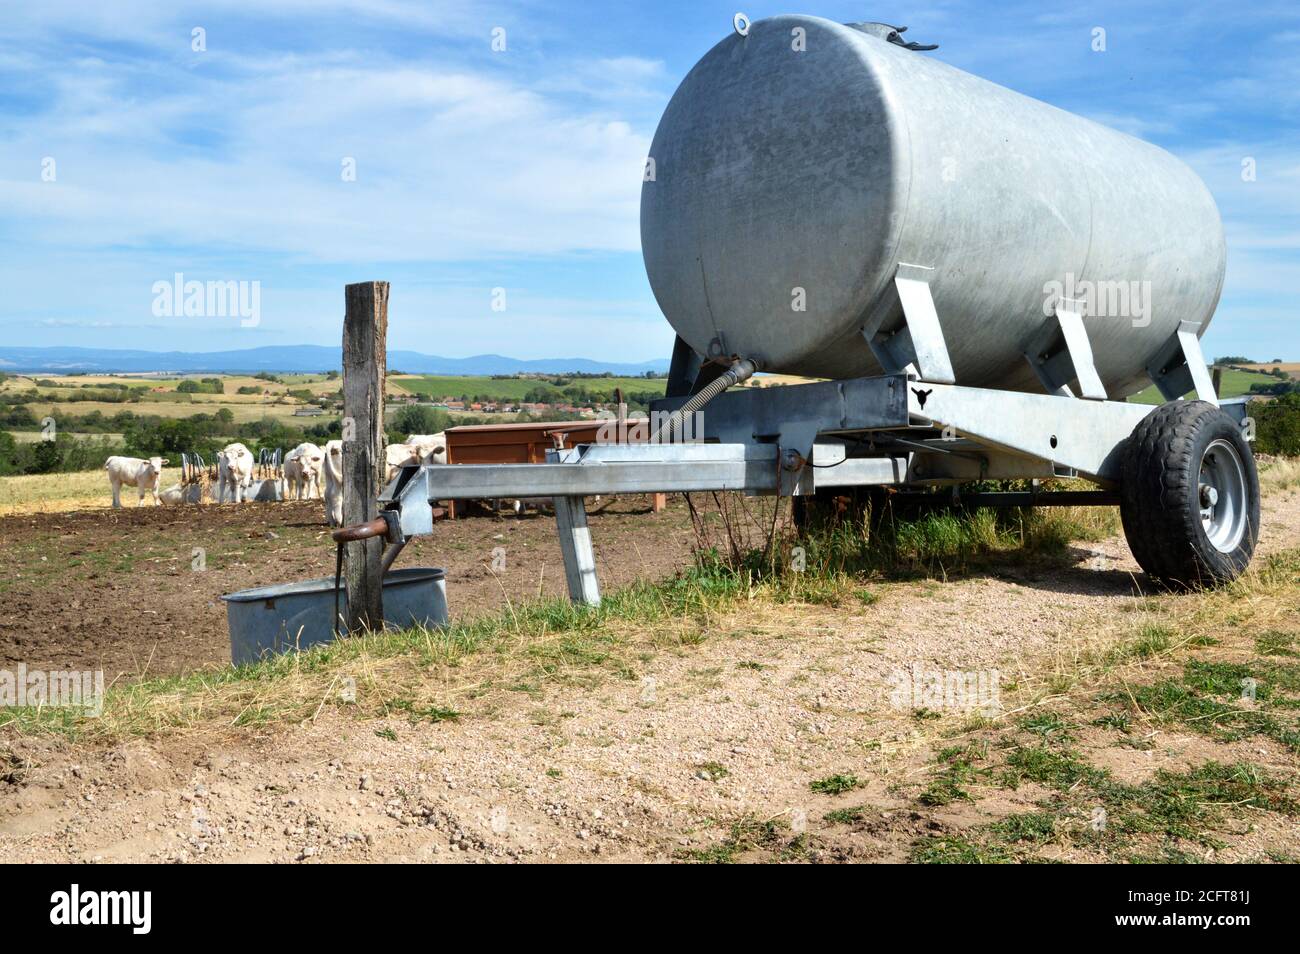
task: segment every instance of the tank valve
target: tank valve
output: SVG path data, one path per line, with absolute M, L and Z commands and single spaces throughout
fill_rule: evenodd
M 915 41 L 905 42 L 900 35 L 907 31 L 909 27 L 895 27 L 888 24 L 877 22 L 860 22 L 845 24 L 849 27 L 879 38 L 912 51 L 928 51 L 938 49 L 938 44 L 921 44 Z

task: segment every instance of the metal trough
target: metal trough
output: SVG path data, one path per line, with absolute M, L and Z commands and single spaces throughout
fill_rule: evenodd
M 286 584 L 249 589 L 221 596 L 226 603 L 233 665 L 242 665 L 255 662 L 266 656 L 328 642 L 334 638 L 332 624 L 335 602 L 335 580 L 328 577 Z M 437 568 L 404 568 L 388 572 L 383 581 L 384 622 L 399 629 L 416 625 L 431 627 L 447 625 L 449 617 L 446 596 L 444 570 Z M 347 592 L 341 589 L 338 596 L 340 615 L 346 620 Z
M 286 499 L 283 488 L 282 479 L 272 477 L 253 481 L 247 490 L 245 499 L 253 501 L 281 501 Z

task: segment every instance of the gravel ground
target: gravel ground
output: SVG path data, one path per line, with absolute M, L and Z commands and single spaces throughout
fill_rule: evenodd
M 755 604 L 715 620 L 695 643 L 647 653 L 634 680 L 603 672 L 522 692 L 498 687 L 466 701 L 458 721 L 360 720 L 330 705 L 312 722 L 276 730 L 213 728 L 100 748 L 41 738 L 14 739 L 0 757 L 0 861 L 422 861 L 671 861 L 717 845 L 736 819 L 773 820 L 813 835 L 812 860 L 902 860 L 918 835 L 1026 809 L 1035 800 L 1033 786 L 922 815 L 900 791 L 921 774 L 931 739 L 912 717 L 889 704 L 890 674 L 915 666 L 1041 674 L 1061 654 L 1102 639 L 1139 604 L 1141 577 L 1121 539 L 1080 548 L 1069 566 L 1007 568 L 944 583 L 882 584 L 877 602 L 853 608 Z M 1138 775 L 1161 765 L 1189 764 L 1205 741 L 1172 733 L 1152 752 L 1110 751 L 1115 770 Z M 1266 499 L 1263 553 L 1292 545 L 1300 526 L 1300 494 L 1292 489 Z M 863 786 L 842 796 L 812 793 L 809 781 L 849 771 Z M 1238 852 L 1265 844 L 1292 844 L 1297 834 L 1264 826 L 1243 833 Z M 822 815 L 844 805 L 869 805 L 870 823 L 831 828 Z M 494 667 L 493 659 L 474 659 L 462 675 L 468 682 Z M 1249 752 L 1266 760 L 1282 757 L 1256 741 Z

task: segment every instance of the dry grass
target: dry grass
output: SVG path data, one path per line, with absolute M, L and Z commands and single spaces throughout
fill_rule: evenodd
M 65 431 L 65 435 L 74 437 L 78 440 L 85 440 L 102 441 L 110 443 L 120 443 L 124 435 L 120 433 L 92 433 Z M 46 439 L 40 431 L 9 431 L 17 444 L 36 443 Z
M 634 678 L 637 658 L 662 649 L 690 644 L 723 618 L 732 600 L 746 592 L 737 581 L 698 571 L 663 585 L 637 585 L 608 597 L 599 608 L 576 607 L 565 600 L 541 600 L 441 630 L 417 629 L 367 634 L 276 657 L 243 668 L 215 668 L 177 677 L 151 679 L 109 687 L 102 713 L 91 719 L 69 710 L 0 709 L 0 725 L 24 731 L 65 731 L 87 741 L 108 741 L 161 732 L 221 730 L 230 727 L 268 724 L 287 725 L 314 719 L 327 706 L 343 706 L 363 719 L 405 714 L 415 720 L 439 721 L 457 715 L 456 705 L 499 687 L 534 694 L 555 683 L 581 679 L 588 685 L 605 678 Z
M 1294 376 L 1298 372 L 1300 372 L 1300 362 L 1287 362 L 1273 362 L 1240 365 L 1243 367 L 1266 372 L 1270 371 L 1275 368 L 1279 368 L 1284 371 Z
M 271 382 L 248 375 L 218 375 L 196 373 L 182 377 L 152 378 L 124 375 L 13 376 L 0 383 L 0 391 L 38 391 L 42 396 L 64 398 L 82 392 L 82 386 L 111 384 L 164 389 L 160 392 L 150 391 L 141 401 L 127 403 L 55 400 L 34 402 L 28 406 L 38 418 L 51 414 L 56 409 L 65 414 L 81 415 L 96 411 L 112 416 L 125 410 L 137 415 L 177 418 L 228 408 L 240 423 L 271 417 L 283 423 L 299 425 L 313 419 L 295 416 L 293 411 L 303 403 L 287 394 L 291 390 L 306 390 L 317 396 L 339 391 L 341 380 L 328 380 L 324 375 L 281 375 L 281 382 Z M 225 394 L 177 394 L 175 389 L 180 380 L 219 376 L 225 384 Z M 264 393 L 240 395 L 236 392 L 244 386 L 260 387 Z M 58 388 L 36 386 L 37 379 L 58 381 Z M 400 388 L 390 384 L 388 394 L 405 394 Z
M 1259 661 L 1258 640 L 1272 633 L 1292 636 L 1300 648 L 1300 549 L 1292 549 L 1257 560 L 1236 582 L 1219 588 L 1190 593 L 1159 592 L 1122 598 L 1118 606 L 1080 622 L 1046 657 L 1025 657 L 1003 668 L 1002 713 L 994 720 L 940 714 L 918 727 L 916 742 L 933 746 L 969 743 L 994 726 L 1006 727 L 1033 713 L 1052 712 L 1075 724 L 1087 724 L 1097 713 L 1097 697 L 1108 692 L 1131 697 L 1134 687 L 1148 685 L 1176 670 L 1190 657 L 1204 663 L 1249 663 Z
M 104 469 L 77 472 L 0 477 L 0 515 L 58 512 L 111 507 L 111 491 Z M 159 489 L 165 489 L 180 480 L 180 468 L 164 468 Z M 127 507 L 135 505 L 135 498 L 130 488 L 123 488 L 122 503 Z M 145 505 L 151 505 L 147 496 Z
M 316 421 L 321 418 L 295 416 L 293 412 L 300 404 L 238 403 L 233 397 L 225 400 L 212 396 L 217 399 L 208 403 L 198 402 L 154 401 L 135 403 L 87 402 L 34 402 L 28 405 L 38 419 L 52 414 L 57 407 L 60 413 L 81 416 L 97 410 L 109 418 L 125 410 L 137 416 L 156 416 L 166 418 L 184 418 L 201 413 L 211 414 L 222 408 L 230 409 L 236 422 L 258 421 L 269 416 L 281 422 L 299 425 Z
M 706 638 L 741 637 L 768 623 L 788 631 L 807 609 L 842 604 L 864 606 L 863 580 L 872 579 L 872 588 L 893 586 L 876 570 L 838 564 L 833 546 L 822 563 L 814 552 L 807 572 L 784 572 L 728 568 L 707 556 L 699 566 L 666 583 L 637 585 L 607 596 L 600 609 L 577 608 L 561 599 L 508 607 L 496 616 L 456 625 L 445 631 L 416 630 L 369 635 L 275 658 L 242 670 L 216 669 L 173 679 L 149 680 L 112 688 L 101 717 L 62 724 L 58 713 L 36 718 L 32 726 L 50 728 L 49 719 L 85 738 L 113 740 L 137 734 L 261 724 L 291 724 L 314 718 L 327 706 L 344 706 L 364 719 L 407 713 L 413 718 L 444 719 L 466 701 L 501 687 L 537 695 L 556 682 L 635 678 L 642 659 L 666 649 L 678 649 Z M 925 564 L 957 566 L 971 556 L 1009 550 L 1019 544 L 1050 548 L 1079 527 L 1070 522 L 1071 511 L 1050 509 L 1018 532 L 1006 525 L 995 528 L 986 515 L 971 520 L 971 531 L 944 542 L 943 535 L 924 530 L 925 559 L 904 558 L 911 577 Z M 753 531 L 769 526 L 769 508 L 753 513 Z
M 1300 487 L 1300 460 L 1284 458 L 1279 458 L 1260 465 L 1260 482 L 1262 491 L 1289 489 Z

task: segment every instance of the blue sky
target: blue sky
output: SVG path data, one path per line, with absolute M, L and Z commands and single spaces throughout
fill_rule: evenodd
M 874 19 L 911 26 L 909 37 L 941 43 L 935 56 L 985 78 L 1155 142 L 1189 162 L 1211 186 L 1226 224 L 1230 256 L 1224 297 L 1205 343 L 1206 353 L 1300 360 L 1300 5 L 1288 2 L 1218 3 L 820 3 L 803 7 L 751 2 L 417 2 L 405 0 L 268 0 L 190 4 L 166 0 L 109 3 L 5 0 L 0 36 L 0 344 L 206 350 L 339 341 L 344 282 L 376 278 L 392 280 L 390 346 L 454 356 L 496 352 L 518 357 L 577 356 L 633 362 L 667 356 L 672 339 L 643 274 L 637 225 L 641 169 L 659 115 L 681 77 L 731 26 L 732 14 L 811 13 L 843 21 Z M 237 318 L 156 318 L 152 286 L 178 272 L 190 279 L 261 282 L 261 322 L 244 328 Z M 1106 29 L 1106 52 L 1090 49 L 1094 27 Z M 491 309 L 493 288 L 506 288 L 506 310 Z M 356 161 L 356 181 L 342 181 L 343 158 Z M 495 27 L 505 28 L 506 51 L 490 48 Z M 205 30 L 206 51 L 192 50 L 193 28 Z M 1256 180 L 1242 181 L 1242 160 L 1255 161 Z M 42 181 L 45 158 L 54 158 L 54 181 Z

